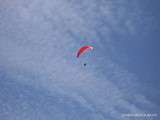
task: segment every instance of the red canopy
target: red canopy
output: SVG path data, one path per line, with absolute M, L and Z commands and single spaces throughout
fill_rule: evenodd
M 78 59 L 80 55 L 85 52 L 89 49 L 91 49 L 92 51 L 93 47 L 94 46 L 86 45 L 84 46 L 83 46 L 80 48 L 79 49 L 77 52 L 77 57 Z

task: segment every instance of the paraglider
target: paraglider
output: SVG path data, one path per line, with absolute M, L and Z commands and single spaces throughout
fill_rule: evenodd
M 88 64 L 84 63 L 84 67 L 85 66 Z
M 88 45 L 84 45 L 86 46 L 82 46 L 78 51 L 77 54 L 77 58 L 79 58 L 81 54 L 86 52 L 86 51 L 90 49 L 93 50 L 93 46 Z
M 82 54 L 86 52 L 88 50 L 93 50 L 93 46 L 87 45 L 80 47 L 77 52 L 76 56 L 78 59 L 81 55 Z M 82 65 L 86 66 L 88 64 L 85 63 Z

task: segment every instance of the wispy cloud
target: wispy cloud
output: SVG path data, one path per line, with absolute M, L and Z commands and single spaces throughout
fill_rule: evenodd
M 115 56 L 119 53 L 115 49 L 114 42 L 117 41 L 114 37 L 114 32 L 117 36 L 126 34 L 131 34 L 136 32 L 136 26 L 133 18 L 139 15 L 134 13 L 139 9 L 123 1 L 96 1 L 92 0 L 86 1 L 73 1 L 61 0 L 57 1 L 53 0 L 34 0 L 29 2 L 16 0 L 12 6 L 9 1 L 2 5 L 0 16 L 1 20 L 0 27 L 0 33 L 1 37 L 0 44 L 0 55 L 2 70 L 9 79 L 5 79 L 1 76 L 3 82 L 8 88 L 3 92 L 4 87 L 0 88 L 0 93 L 4 94 L 5 98 L 9 99 L 8 95 L 12 97 L 8 102 L 3 101 L 1 107 L 5 109 L 7 105 L 16 111 L 6 109 L 6 110 L 0 112 L 0 116 L 4 117 L 5 112 L 8 112 L 8 115 L 16 119 L 27 119 L 26 115 L 31 119 L 36 119 L 40 116 L 45 119 L 51 119 L 55 115 L 54 119 L 70 119 L 68 120 L 74 119 L 78 120 L 82 117 L 84 119 L 101 120 L 109 118 L 112 119 L 121 119 L 121 115 L 124 112 L 136 113 L 134 112 L 142 113 L 146 111 L 145 109 L 139 107 L 138 105 L 142 103 L 145 105 L 151 106 L 152 109 L 155 105 L 142 94 L 138 92 L 141 88 L 138 84 L 138 77 L 134 74 L 128 71 L 126 68 L 112 60 L 112 52 Z M 86 43 L 90 43 L 96 46 L 93 57 L 84 59 L 91 63 L 85 68 L 82 67 L 80 62 L 75 57 L 75 52 L 79 46 Z M 15 96 L 22 94 L 22 98 L 16 100 Z M 21 106 L 25 107 L 30 110 L 21 110 Z M 13 84 L 11 85 L 4 81 L 8 81 Z M 8 93 L 13 89 L 13 94 Z M 129 98 L 134 98 L 136 102 L 133 101 Z M 132 10 L 128 7 L 131 7 L 135 10 Z M 86 41 L 82 40 L 84 37 Z M 29 104 L 33 104 L 33 107 Z M 6 119 L 10 119 L 8 116 Z

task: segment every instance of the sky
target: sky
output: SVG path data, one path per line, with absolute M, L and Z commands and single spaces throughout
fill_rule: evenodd
M 160 119 L 160 90 L 160 60 L 159 51 L 160 25 L 159 2 L 155 0 L 154 1 L 146 0 L 136 0 L 132 1 L 126 0 L 98 0 L 44 0 L 16 0 L 12 1 L 6 0 L 4 1 L 0 0 L 0 119 L 5 120 L 109 120 L 145 120 L 147 119 L 156 120 Z M 76 57 L 77 49 L 84 45 L 90 45 L 94 46 L 94 51 L 89 51 L 78 59 Z M 141 116 L 150 114 L 153 116 Z M 84 63 L 88 64 L 84 67 Z M 137 114 L 140 116 L 135 116 Z

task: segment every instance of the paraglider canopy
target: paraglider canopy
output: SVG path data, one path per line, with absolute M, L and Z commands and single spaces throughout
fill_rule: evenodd
M 83 46 L 80 48 L 79 49 L 77 52 L 77 56 L 76 54 L 77 58 L 79 58 L 81 54 L 85 53 L 87 50 L 91 49 L 92 51 L 93 47 L 94 46 L 86 45 L 84 46 Z

